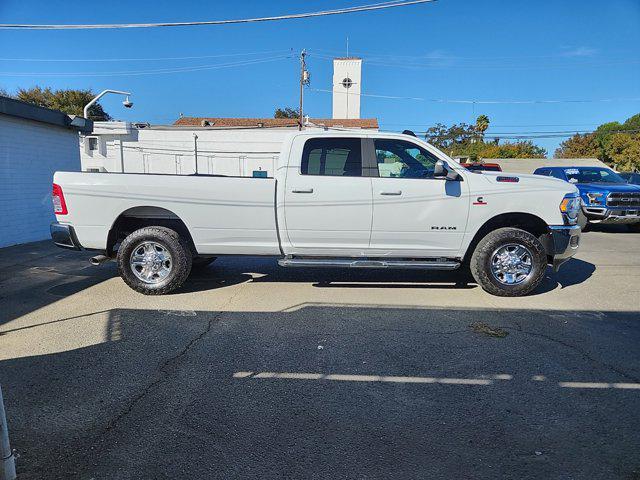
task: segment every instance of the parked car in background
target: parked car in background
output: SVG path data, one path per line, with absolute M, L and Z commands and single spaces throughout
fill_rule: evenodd
M 534 174 L 554 177 L 576 185 L 579 189 L 582 203 L 582 210 L 589 223 L 617 224 L 627 224 L 632 231 L 640 232 L 640 186 L 627 183 L 625 179 L 611 169 L 600 167 L 543 167 L 535 170 Z
M 488 171 L 501 172 L 502 170 L 501 166 L 496 163 L 471 163 L 462 165 L 468 170 L 473 172 L 476 171 Z
M 115 258 L 124 281 L 135 290 L 147 294 L 165 294 L 182 285 L 194 264 L 211 262 L 218 255 L 276 256 L 283 267 L 326 267 L 449 270 L 467 267 L 482 288 L 497 296 L 524 296 L 540 285 L 549 263 L 556 269 L 578 251 L 580 232 L 577 222 L 580 209 L 579 192 L 574 185 L 534 175 L 472 174 L 433 146 L 412 136 L 381 132 L 308 130 L 297 132 L 284 140 L 273 177 L 244 177 L 217 175 L 183 175 L 59 172 L 54 175 L 53 197 L 57 222 L 51 226 L 52 236 L 57 245 L 75 249 L 93 249 L 101 252 L 93 264 Z
M 638 172 L 622 172 L 624 173 L 619 173 L 619 176 L 626 180 L 627 182 L 628 183 L 636 185 L 640 185 L 640 173 Z

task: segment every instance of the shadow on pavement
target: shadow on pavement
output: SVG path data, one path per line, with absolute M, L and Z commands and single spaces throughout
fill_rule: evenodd
M 193 272 L 183 287 L 174 293 L 179 294 L 213 290 L 247 282 L 298 282 L 311 283 L 318 288 L 397 288 L 465 290 L 478 288 L 468 272 L 461 269 L 453 272 L 401 270 L 296 269 L 280 268 L 273 257 L 246 258 L 242 257 L 222 257 L 207 268 Z M 87 263 L 92 252 L 69 252 L 46 245 L 35 245 L 33 258 L 29 258 L 29 252 L 21 252 L 26 260 L 13 263 L 7 261 L 11 256 L 9 250 L 18 248 L 3 249 L 0 259 L 0 299 L 3 307 L 0 311 L 0 325 L 117 276 L 117 268 L 113 262 L 95 268 Z M 550 269 L 543 283 L 533 294 L 546 293 L 560 286 L 564 288 L 584 282 L 592 275 L 596 268 L 593 264 L 573 258 L 555 275 Z
M 251 281 L 255 283 L 272 282 L 311 283 L 318 288 L 381 288 L 447 289 L 458 290 L 479 288 L 468 271 L 462 268 L 458 270 L 449 272 L 439 271 L 355 269 L 325 268 L 308 268 L 300 269 L 279 267 L 275 258 L 253 258 L 249 260 L 224 256 L 211 265 L 192 274 L 183 287 L 174 293 L 206 291 Z M 582 283 L 588 280 L 596 270 L 596 265 L 573 257 L 562 266 L 559 272 L 554 272 L 549 267 L 543 283 L 531 295 L 547 293 L 559 287 L 564 288 Z M 252 271 L 247 273 L 247 267 Z
M 191 312 L 120 309 L 92 314 L 106 323 L 101 343 L 54 354 L 16 358 L 0 362 L 0 370 L 13 446 L 20 451 L 20 479 L 295 478 L 622 478 L 640 465 L 640 364 L 640 312 L 498 310 L 302 305 L 279 312 Z M 470 326 L 479 322 L 508 332 L 504 338 L 491 337 Z
M 604 224 L 590 223 L 587 229 L 584 233 L 587 234 L 592 232 L 596 232 L 612 234 L 623 234 L 638 235 L 638 232 L 633 232 L 629 229 L 627 225 L 623 224 Z
M 100 268 L 90 266 L 88 260 L 95 252 L 80 252 L 64 250 L 54 246 L 49 240 L 0 249 L 0 326 L 12 320 L 98 284 L 118 274 L 113 264 Z

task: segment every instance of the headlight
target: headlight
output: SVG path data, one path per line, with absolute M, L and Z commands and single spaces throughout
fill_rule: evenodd
M 566 223 L 570 225 L 576 225 L 581 206 L 580 205 L 580 198 L 575 194 L 567 194 L 563 199 L 560 204 L 560 210 L 562 213 Z
M 604 204 L 602 200 L 604 195 L 601 193 L 594 193 L 588 192 L 590 193 L 586 193 L 586 195 L 591 205 L 599 205 Z

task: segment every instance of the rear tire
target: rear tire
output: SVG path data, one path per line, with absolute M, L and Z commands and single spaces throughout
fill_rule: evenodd
M 539 240 L 529 232 L 516 228 L 500 228 L 489 233 L 478 243 L 471 257 L 470 266 L 471 273 L 478 284 L 487 292 L 497 296 L 514 297 L 527 295 L 539 285 L 544 277 L 547 265 L 547 256 L 545 248 Z
M 188 244 L 177 232 L 165 227 L 152 226 L 136 230 L 125 238 L 118 249 L 117 260 L 120 275 L 128 286 L 137 291 L 146 295 L 162 295 L 173 291 L 181 286 L 187 278 L 191 270 L 192 262 L 192 255 Z

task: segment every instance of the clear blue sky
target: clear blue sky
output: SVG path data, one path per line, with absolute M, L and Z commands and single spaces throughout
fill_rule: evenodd
M 203 27 L 75 31 L 0 31 L 0 58 L 61 59 L 95 59 L 203 56 L 256 53 L 252 55 L 180 60 L 105 62 L 48 62 L 0 60 L 0 87 L 9 90 L 36 85 L 58 88 L 125 89 L 133 92 L 134 109 L 124 110 L 118 97 L 106 98 L 102 104 L 114 118 L 170 124 L 181 112 L 189 116 L 271 117 L 276 106 L 298 106 L 298 60 L 294 58 L 223 68 L 148 75 L 98 76 L 93 73 L 142 71 L 245 62 L 308 49 L 313 88 L 331 89 L 331 55 L 344 55 L 347 36 L 352 54 L 363 56 L 363 93 L 440 99 L 507 100 L 584 100 L 640 98 L 640 0 L 570 1 L 439 0 L 435 3 L 375 12 L 259 24 Z M 263 16 L 310 11 L 372 3 L 366 0 L 197 1 L 119 0 L 101 1 L 0 0 L 0 23 L 98 23 L 206 20 Z M 482 112 L 491 117 L 491 133 L 589 130 L 603 122 L 624 119 L 640 111 L 640 101 L 545 104 L 470 105 L 363 97 L 362 117 L 377 117 L 383 128 L 424 130 L 435 123 L 471 122 Z M 309 91 L 306 95 L 306 113 L 316 117 L 331 117 L 331 94 Z M 534 140 L 552 153 L 560 139 Z M 47 72 L 83 74 L 68 76 L 47 76 Z M 25 76 L 8 76 L 6 72 L 29 74 Z

